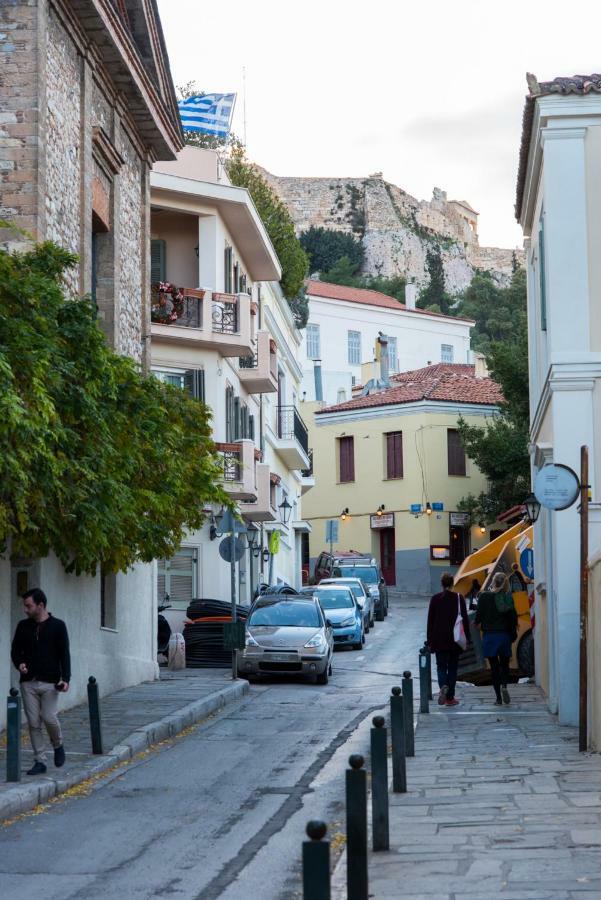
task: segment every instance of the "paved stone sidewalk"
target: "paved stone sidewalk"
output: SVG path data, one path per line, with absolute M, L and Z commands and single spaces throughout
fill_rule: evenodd
M 63 768 L 55 769 L 52 763 L 52 751 L 48 753 L 48 773 L 35 779 L 25 774 L 33 762 L 25 721 L 22 739 L 22 782 L 10 784 L 5 783 L 6 765 L 6 741 L 4 732 L 0 736 L 0 820 L 28 810 L 86 780 L 130 759 L 156 742 L 172 737 L 228 703 L 233 702 L 249 691 L 248 681 L 232 681 L 230 670 L 216 669 L 185 670 L 175 673 L 162 669 L 160 680 L 145 683 L 116 692 L 101 699 L 101 714 L 104 756 L 92 756 L 87 703 L 60 713 L 67 759 Z
M 463 703 L 458 708 L 441 708 L 432 702 L 430 715 L 419 715 L 416 736 L 416 756 L 408 761 L 408 794 L 390 796 L 390 852 L 369 853 L 369 893 L 377 900 L 479 900 L 498 897 L 507 900 L 567 900 L 601 898 L 601 755 L 578 753 L 577 729 L 561 727 L 547 711 L 540 691 L 533 685 L 515 685 L 511 690 L 512 704 L 502 708 L 492 705 L 492 688 L 461 687 L 458 694 Z M 336 872 L 334 897 L 345 897 L 343 864 Z

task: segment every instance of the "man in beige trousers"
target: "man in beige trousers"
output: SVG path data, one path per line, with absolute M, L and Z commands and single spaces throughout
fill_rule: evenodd
M 52 616 L 47 610 L 47 597 L 41 589 L 34 588 L 23 594 L 23 604 L 26 618 L 18 623 L 12 643 L 11 656 L 13 663 L 20 673 L 21 690 L 34 756 L 34 763 L 27 775 L 42 775 L 47 771 L 46 762 L 45 743 L 42 731 L 43 722 L 54 750 L 54 765 L 60 768 L 66 760 L 60 724 L 57 713 L 60 693 L 68 691 L 71 673 L 68 633 L 64 622 Z

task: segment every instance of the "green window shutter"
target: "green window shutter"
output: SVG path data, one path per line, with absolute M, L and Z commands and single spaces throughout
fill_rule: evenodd
M 234 438 L 233 413 L 233 390 L 231 387 L 227 387 L 225 400 L 226 410 L 226 442 L 231 442 Z
M 544 218 L 541 214 L 539 233 L 539 266 L 540 304 L 541 330 L 546 331 L 547 327 L 546 294 L 545 252 L 544 222 Z
M 255 436 L 255 420 L 254 415 L 249 415 L 249 438 L 253 440 L 254 442 Z
M 166 280 L 166 244 L 165 240 L 159 239 L 151 239 L 151 283 L 154 284 Z
M 233 260 L 231 247 L 226 247 L 224 253 L 224 293 L 232 293 L 232 262 Z
M 235 397 L 233 403 L 233 416 L 234 436 L 234 440 L 237 440 L 241 438 L 241 420 L 240 401 L 238 397 Z
M 204 371 L 201 369 L 187 370 L 184 377 L 184 384 L 185 388 L 192 397 L 203 402 L 205 401 L 205 394 Z

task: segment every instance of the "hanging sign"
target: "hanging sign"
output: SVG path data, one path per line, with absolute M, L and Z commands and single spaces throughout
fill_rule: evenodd
M 380 515 L 374 514 L 370 515 L 370 525 L 371 529 L 393 528 L 395 523 L 394 514 L 393 512 L 389 513 L 383 513 Z
M 273 530 L 270 535 L 268 544 L 269 548 L 269 552 L 273 555 L 275 555 L 279 552 L 280 548 L 280 530 Z
M 580 490 L 580 482 L 575 472 L 570 468 L 561 464 L 548 464 L 539 470 L 536 476 L 534 484 L 534 493 L 538 501 L 546 508 L 557 511 L 567 509 L 577 500 Z
M 469 526 L 469 513 L 465 512 L 450 512 L 450 526 Z
M 439 511 L 443 511 L 444 509 L 444 503 L 442 502 L 433 502 L 432 505 L 432 510 L 437 512 Z
M 422 506 L 419 502 L 415 504 L 411 504 L 410 507 L 410 512 L 415 515 L 419 514 L 422 510 Z

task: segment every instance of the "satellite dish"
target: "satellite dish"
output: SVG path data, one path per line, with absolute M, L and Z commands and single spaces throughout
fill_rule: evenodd
M 234 560 L 239 561 L 244 554 L 245 550 L 244 541 L 240 538 L 236 538 L 232 541 L 232 536 L 227 536 L 222 539 L 219 545 L 219 553 L 222 559 L 230 563 Z

